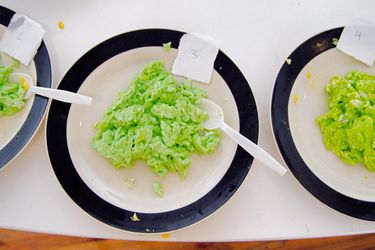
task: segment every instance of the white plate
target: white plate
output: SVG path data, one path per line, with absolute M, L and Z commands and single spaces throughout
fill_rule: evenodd
M 271 118 L 275 138 L 282 156 L 294 175 L 305 188 L 319 200 L 336 210 L 351 216 L 367 220 L 375 220 L 375 173 L 370 172 L 362 165 L 351 166 L 345 163 L 334 154 L 326 149 L 320 128 L 316 122 L 316 118 L 328 112 L 328 94 L 324 91 L 324 87 L 334 75 L 343 76 L 353 70 L 359 70 L 375 75 L 375 67 L 369 67 L 338 50 L 332 42 L 334 38 L 339 38 L 344 28 L 337 28 L 320 33 L 300 45 L 289 57 L 292 63 L 284 63 L 276 80 L 273 92 L 271 106 Z
M 9 116 L 0 116 L 0 169 L 2 169 L 10 163 L 24 148 L 29 142 L 37 130 L 44 116 L 47 106 L 48 99 L 40 96 L 36 96 L 32 95 L 27 101 L 25 105 L 21 110 L 14 114 Z M 51 88 L 51 67 L 47 49 L 43 41 L 42 42 L 34 59 L 28 66 L 21 65 L 12 72 L 17 72 L 26 73 L 30 75 L 35 83 L 39 86 Z M 2 36 L 14 12 L 4 7 L 0 6 L 0 37 Z M 0 61 L 1 65 L 8 66 L 12 64 L 12 59 L 7 55 L 1 52 L 0 55 Z
M 324 89 L 324 87 L 333 76 L 343 76 L 353 70 L 357 70 L 375 75 L 375 67 L 370 67 L 343 53 L 336 48 L 334 48 L 324 52 L 309 62 L 300 73 L 294 83 L 289 101 L 288 111 L 290 127 L 293 139 L 303 159 L 315 175 L 332 188 L 341 193 L 356 199 L 368 201 L 375 201 L 375 173 L 369 171 L 363 165 L 359 164 L 352 166 L 345 163 L 332 152 L 328 151 L 325 147 L 321 131 L 315 120 L 318 117 L 328 112 L 328 96 Z M 306 74 L 311 74 L 311 79 L 306 78 Z M 294 96 L 298 96 L 298 101 L 294 102 Z
M 224 175 L 233 159 L 237 146 L 232 140 L 223 134 L 219 147 L 213 154 L 200 156 L 194 155 L 186 180 L 181 180 L 177 174 L 169 174 L 164 178 L 160 178 L 154 173 L 150 171 L 144 161 L 137 161 L 134 167 L 118 170 L 113 167 L 109 161 L 101 156 L 91 147 L 90 142 L 95 134 L 94 125 L 101 121 L 106 109 L 112 105 L 118 93 L 126 89 L 133 78 L 148 64 L 156 60 L 163 60 L 167 69 L 171 70 L 174 58 L 177 54 L 177 49 L 171 49 L 168 53 L 164 52 L 162 47 L 145 47 L 127 51 L 111 58 L 94 70 L 83 83 L 78 92 L 93 97 L 93 105 L 89 107 L 76 105 L 72 105 L 69 114 L 67 126 L 67 138 L 70 156 L 80 176 L 89 187 L 102 198 L 108 202 L 123 209 L 149 213 L 158 213 L 178 209 L 191 203 L 202 197 L 217 184 Z M 238 111 L 232 94 L 229 88 L 217 72 L 214 71 L 210 85 L 194 82 L 192 84 L 207 90 L 209 98 L 219 104 L 224 109 L 226 121 L 233 127 L 238 129 L 239 125 Z M 164 187 L 165 195 L 161 198 L 152 190 L 152 182 L 159 179 Z M 125 180 L 130 177 L 136 178 L 136 185 L 133 189 L 129 189 L 129 185 Z
M 105 109 L 112 105 L 117 93 L 125 89 L 133 77 L 147 64 L 155 60 L 164 60 L 167 68 L 171 67 L 182 32 L 162 29 L 148 29 L 124 33 L 100 43 L 80 58 L 69 70 L 61 81 L 58 88 L 93 96 L 93 105 L 89 107 L 73 105 L 52 101 L 47 120 L 46 133 L 48 152 L 53 169 L 64 190 L 83 210 L 104 223 L 127 231 L 149 233 L 157 233 L 176 230 L 193 224 L 209 216 L 229 200 L 239 187 L 247 174 L 253 158 L 224 135 L 216 152 L 210 155 L 194 156 L 186 179 L 182 180 L 175 174 L 169 174 L 160 180 L 165 189 L 165 195 L 161 198 L 152 190 L 152 182 L 160 178 L 156 174 L 150 171 L 143 161 L 138 161 L 133 168 L 117 170 L 105 159 L 89 145 L 95 133 L 93 126 L 101 120 Z M 242 134 L 256 143 L 258 138 L 258 117 L 255 101 L 248 83 L 238 68 L 223 52 L 219 51 L 215 64 L 211 83 L 207 85 L 196 82 L 192 83 L 206 89 L 210 99 L 221 105 L 224 109 L 226 121 L 232 126 L 240 130 Z M 125 180 L 130 177 L 136 177 L 136 187 L 130 190 Z M 162 48 L 162 44 L 171 41 L 173 49 L 166 53 Z M 141 219 L 137 222 L 130 220 L 134 213 Z

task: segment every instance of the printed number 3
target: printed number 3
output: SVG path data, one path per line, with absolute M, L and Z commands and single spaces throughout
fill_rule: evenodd
M 198 57 L 198 51 L 195 49 L 193 49 L 191 50 L 192 56 L 193 59 L 197 59 Z

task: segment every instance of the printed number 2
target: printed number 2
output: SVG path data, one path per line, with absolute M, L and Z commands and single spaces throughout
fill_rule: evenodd
M 193 59 L 197 59 L 198 57 L 198 51 L 195 49 L 193 49 L 191 50 L 192 56 Z
M 16 39 L 22 41 L 22 39 L 23 33 L 21 32 L 19 33 L 18 34 L 18 35 Z
M 361 34 L 362 35 L 360 31 L 356 31 L 355 36 L 357 39 L 358 40 L 362 39 L 361 38 Z

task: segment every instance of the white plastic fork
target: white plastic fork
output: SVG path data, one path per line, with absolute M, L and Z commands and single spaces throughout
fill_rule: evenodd
M 204 111 L 208 113 L 209 118 L 203 122 L 203 126 L 208 129 L 215 129 L 220 128 L 224 132 L 230 137 L 255 158 L 274 171 L 280 175 L 284 175 L 287 171 L 285 167 L 284 167 L 278 162 L 270 155 L 260 147 L 251 141 L 229 126 L 224 122 L 224 115 L 223 111 L 220 106 L 213 102 L 207 99 L 203 99 L 201 107 Z
M 28 87 L 24 97 L 26 100 L 30 97 L 32 93 L 36 94 L 64 102 L 85 105 L 92 105 L 92 98 L 87 96 L 64 90 L 47 88 L 35 86 L 32 79 L 30 75 L 23 73 L 11 73 L 9 77 L 9 82 L 20 82 L 27 83 Z

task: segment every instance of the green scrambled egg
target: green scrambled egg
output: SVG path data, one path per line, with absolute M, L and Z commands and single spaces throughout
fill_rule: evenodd
M 13 83 L 9 82 L 9 75 L 13 72 L 13 67 L 0 66 L 0 116 L 7 115 L 11 115 L 17 112 L 23 108 L 25 104 L 24 96 L 26 91 L 24 87 L 23 87 L 21 83 Z
M 327 149 L 333 152 L 345 162 L 352 165 L 357 163 L 361 163 L 371 171 L 375 171 L 375 80 L 375 76 L 356 71 L 352 71 L 343 77 L 334 76 L 325 87 L 325 91 L 329 94 L 329 98 L 328 102 L 329 112 L 317 118 L 317 121 L 320 126 L 324 140 Z
M 168 173 L 178 173 L 181 178 L 186 177 L 188 168 L 192 161 L 191 156 L 194 152 L 199 155 L 212 153 L 217 147 L 220 140 L 220 135 L 218 131 L 205 129 L 201 123 L 209 116 L 199 106 L 201 99 L 207 97 L 207 93 L 203 90 L 193 86 L 187 81 L 179 83 L 170 72 L 165 69 L 162 61 L 155 61 L 144 68 L 140 74 L 135 77 L 128 88 L 119 94 L 113 105 L 106 110 L 102 121 L 95 126 L 97 132 L 92 140 L 92 145 L 101 155 L 110 160 L 116 168 L 129 167 L 138 159 L 145 160 L 152 171 L 160 176 L 164 176 Z

